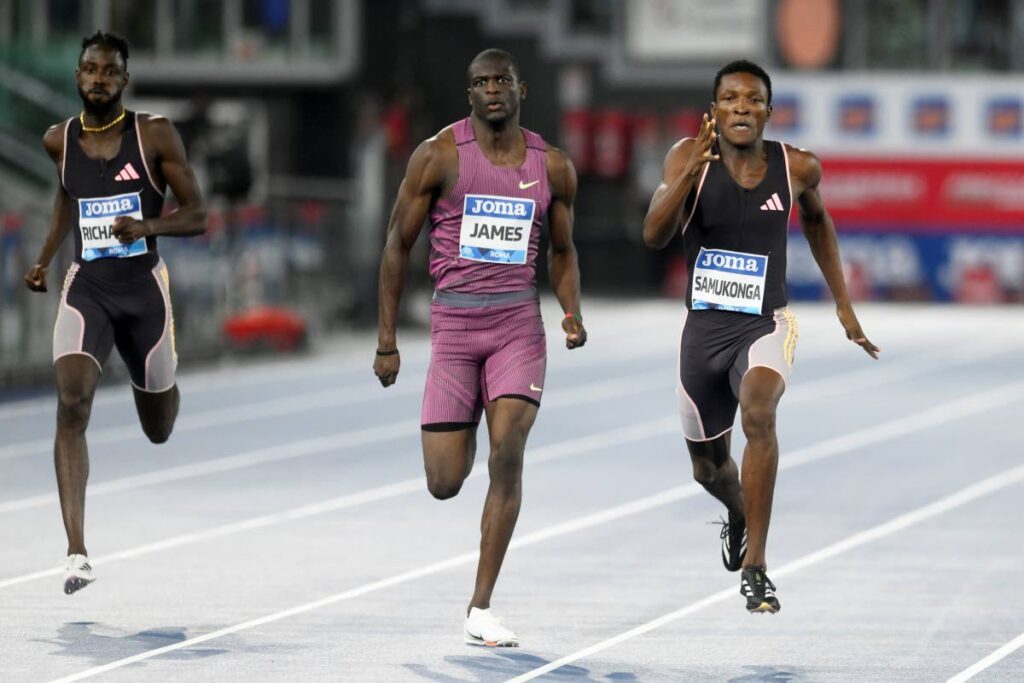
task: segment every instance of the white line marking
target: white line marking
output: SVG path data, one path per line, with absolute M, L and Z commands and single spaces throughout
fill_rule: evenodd
M 177 466 L 94 484 L 88 490 L 89 497 L 216 473 L 313 454 L 333 449 L 375 443 L 372 433 L 377 427 L 357 432 L 346 432 L 295 443 L 251 451 L 188 465 Z M 963 356 L 947 357 L 949 347 L 944 345 L 945 353 L 921 355 L 894 368 L 882 366 L 849 371 L 811 381 L 792 390 L 782 409 L 793 404 L 839 394 L 847 390 L 859 390 L 931 372 L 940 367 L 947 368 L 960 364 L 969 364 L 978 358 Z M 549 395 L 546 405 L 551 409 L 583 402 L 602 400 L 658 386 L 673 386 L 662 371 L 655 371 L 622 379 L 613 378 L 577 387 L 562 389 Z M 58 501 L 57 493 L 44 493 L 0 503 L 0 514 L 48 505 Z M 267 405 L 268 417 L 294 411 L 287 404 L 275 414 L 272 403 Z M 407 431 L 391 434 L 386 424 L 378 440 L 407 435 Z M 112 428 L 109 432 L 136 434 L 137 427 L 125 428 Z M 89 446 L 98 445 L 97 436 L 89 435 Z M 295 413 L 309 408 L 300 400 Z M 1001 345 L 995 349 L 1007 351 L 1018 347 Z M 229 408 L 230 412 L 252 410 L 251 408 Z M 409 429 L 408 423 L 402 423 L 395 430 Z M 415 393 L 422 389 L 410 389 L 404 393 Z M 0 447 L 0 461 L 4 458 L 4 449 Z
M 1024 380 L 973 394 L 921 412 L 797 449 L 780 458 L 779 471 L 820 460 L 865 446 L 881 442 L 1006 405 L 1024 396 Z M 203 531 L 186 534 L 93 559 L 94 566 L 235 533 L 394 497 L 419 490 L 422 485 L 422 478 L 414 478 L 309 505 L 231 523 Z M 678 418 L 666 417 L 579 438 L 554 443 L 531 451 L 530 462 L 538 463 L 588 451 L 632 442 L 640 439 L 673 433 L 679 431 Z M 0 589 L 61 573 L 61 568 L 50 568 L 0 581 Z M 695 495 L 704 489 L 691 484 L 680 499 Z M 470 477 L 483 476 L 484 468 L 473 469 Z M 808 394 L 806 400 L 812 400 L 814 395 Z
M 122 560 L 285 522 L 337 511 L 424 490 L 425 485 L 423 477 L 416 477 L 374 488 L 274 513 L 255 517 L 197 532 L 182 535 L 91 559 L 91 565 L 98 566 Z M 559 459 L 602 448 L 607 448 L 634 442 L 647 437 L 659 436 L 678 429 L 678 418 L 666 417 L 614 429 L 584 437 L 555 443 L 535 449 L 530 452 L 531 465 Z M 55 567 L 0 581 L 0 589 L 42 578 L 63 574 L 63 567 Z M 481 465 L 472 471 L 469 478 L 479 478 L 487 474 L 487 468 Z
M 169 645 L 124 658 L 58 679 L 54 683 L 76 681 L 174 651 L 194 646 L 211 640 L 304 613 L 476 561 L 478 552 L 468 552 L 450 558 L 320 599 Z M 856 547 L 889 535 L 1024 479 L 1024 464 L 975 484 L 939 500 L 864 531 L 855 534 L 785 565 L 773 573 L 782 576 L 827 559 Z M 646 511 L 675 501 L 689 492 L 697 493 L 698 485 L 690 484 L 542 529 L 512 541 L 510 549 L 520 548 Z M 736 589 L 730 588 L 585 650 L 518 677 L 514 681 L 529 680 L 577 659 L 676 620 L 706 606 L 734 597 Z
M 203 372 L 194 369 L 179 376 L 179 386 L 184 394 L 233 389 L 282 381 L 322 380 L 327 376 L 339 376 L 360 373 L 369 377 L 376 334 L 363 339 L 356 337 L 344 339 L 342 353 L 335 350 L 322 351 L 311 358 L 268 361 L 223 367 Z M 590 352 L 573 359 L 573 368 L 598 365 L 610 358 L 654 356 L 664 351 L 671 351 L 674 343 L 670 334 L 667 338 L 659 337 L 655 345 L 638 351 L 625 341 L 628 335 L 612 333 L 601 337 L 599 347 L 606 346 L 611 355 Z M 0 420 L 38 415 L 41 411 L 54 410 L 56 400 L 52 392 L 46 396 L 0 403 Z M 424 338 L 402 342 L 404 378 L 410 377 L 410 370 L 423 375 L 429 353 L 429 339 Z M 101 389 L 94 400 L 93 407 L 120 403 L 129 404 L 133 402 L 133 394 L 128 385 Z M 630 340 L 637 335 L 664 329 L 663 325 L 652 326 L 648 320 L 642 323 L 648 329 L 638 330 L 624 321 L 615 329 L 628 329 Z M 562 341 L 552 336 L 548 346 L 549 356 L 564 348 Z M 353 353 L 358 353 L 365 350 L 366 360 L 350 361 Z M 678 315 L 666 316 L 663 311 L 659 317 L 676 323 Z M 836 353 L 836 347 L 823 350 L 825 355 Z M 547 315 L 548 320 L 558 320 L 560 316 Z M 346 387 L 337 387 L 342 392 Z
M 1021 634 L 979 661 L 958 674 L 948 679 L 947 683 L 963 683 L 969 680 L 981 672 L 990 667 L 1014 652 L 1024 646 L 1024 633 Z
M 229 471 L 275 462 L 402 438 L 417 434 L 420 428 L 418 419 L 397 423 L 389 423 L 265 448 L 115 479 L 90 485 L 87 494 L 90 500 L 102 495 Z M 665 372 L 658 371 L 639 375 L 603 380 L 567 389 L 552 392 L 547 401 L 553 404 L 548 410 L 574 406 L 648 391 L 655 382 L 664 384 L 668 394 L 670 384 L 665 378 Z M 0 514 L 45 506 L 59 502 L 57 493 L 44 493 L 23 498 L 0 502 Z M 91 436 L 88 443 L 93 446 L 95 442 Z M 418 388 L 413 393 L 423 390 Z
M 268 400 L 210 410 L 195 414 L 182 414 L 175 428 L 175 433 L 179 433 L 312 411 L 329 409 L 347 405 L 387 400 L 400 396 L 422 394 L 424 377 L 407 371 L 401 383 L 385 391 L 371 378 L 311 393 L 283 397 L 277 396 Z M 95 446 L 135 439 L 143 439 L 141 428 L 134 422 L 127 424 L 90 430 L 87 434 L 88 445 Z M 0 448 L 0 461 L 14 458 L 52 453 L 54 436 L 6 444 Z M 55 415 L 55 398 L 49 398 L 36 410 L 48 410 L 50 415 Z M 587 386 L 563 389 L 565 393 L 587 389 Z M 651 373 L 643 376 L 665 378 L 665 372 Z M 631 358 L 651 354 L 650 349 L 643 353 L 632 353 Z M 112 397 L 107 403 L 116 403 L 119 397 Z M 577 367 L 600 363 L 593 361 Z M 186 387 L 183 392 L 192 391 Z
M 863 531 L 856 533 L 828 546 L 792 561 L 771 572 L 775 576 L 786 576 L 860 546 L 893 534 L 1024 480 L 1024 465 L 1020 465 L 967 487 L 924 506 Z M 739 599 L 737 590 L 734 586 L 713 594 L 672 612 L 589 647 L 510 679 L 505 683 L 523 683 L 582 659 L 681 619 L 704 608 L 726 600 Z

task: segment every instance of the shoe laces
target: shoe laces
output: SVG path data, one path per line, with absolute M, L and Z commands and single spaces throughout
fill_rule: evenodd
M 725 540 L 729 534 L 730 528 L 730 523 L 720 516 L 720 519 L 716 521 L 714 519 L 706 524 L 713 525 L 719 525 L 722 527 L 720 533 L 720 539 Z
M 754 577 L 756 582 L 764 585 L 766 589 L 770 589 L 772 591 L 776 591 L 776 586 L 768 577 L 764 569 L 757 567 L 753 571 Z

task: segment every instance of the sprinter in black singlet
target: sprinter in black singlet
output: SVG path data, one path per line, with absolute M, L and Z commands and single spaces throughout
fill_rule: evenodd
M 751 613 L 776 613 L 781 607 L 766 573 L 766 544 L 778 459 L 775 416 L 793 361 L 797 336 L 796 320 L 786 306 L 786 239 L 792 202 L 799 204 L 801 225 L 817 263 L 836 302 L 838 318 L 848 337 L 875 359 L 880 350 L 865 337 L 848 297 L 841 267 L 834 225 L 817 192 L 822 173 L 820 161 L 810 152 L 763 139 L 763 130 L 771 111 L 771 81 L 762 68 L 748 61 L 735 61 L 716 74 L 710 116 L 705 114 L 699 136 L 677 142 L 666 157 L 663 181 L 653 196 L 644 224 L 644 243 L 657 250 L 665 246 L 681 227 L 689 265 L 688 310 L 681 339 L 678 392 L 682 423 L 696 481 L 726 506 L 729 518 L 721 532 L 723 561 L 728 571 L 742 570 L 740 591 Z M 730 434 L 738 405 L 746 441 L 741 478 L 730 452 Z
M 165 117 L 125 110 L 120 98 L 128 81 L 128 47 L 123 38 L 100 32 L 83 40 L 76 76 L 83 113 L 51 127 L 44 136 L 44 147 L 57 166 L 59 178 L 51 227 L 36 264 L 24 278 L 30 290 L 46 292 L 46 268 L 69 231 L 74 235 L 75 259 L 66 276 L 54 331 L 53 351 L 58 398 L 55 462 L 61 506 L 68 542 L 64 591 L 70 595 L 94 580 L 84 541 L 84 504 L 89 465 L 85 436 L 94 393 L 104 363 L 115 344 L 129 371 L 142 430 L 154 444 L 168 440 L 178 412 L 179 394 L 175 382 L 176 357 L 168 271 L 157 251 L 156 236 L 194 236 L 206 231 L 206 214 L 198 186 L 176 129 Z M 161 218 L 166 188 L 172 191 L 180 208 Z

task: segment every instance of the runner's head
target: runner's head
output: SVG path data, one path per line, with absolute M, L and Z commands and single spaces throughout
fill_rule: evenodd
M 86 112 L 97 117 L 102 117 L 119 107 L 122 94 L 128 82 L 127 62 L 128 58 L 128 45 L 125 40 L 113 34 L 98 31 L 91 36 L 83 38 L 76 75 L 78 91 Z
M 502 50 L 492 48 L 479 53 L 470 63 L 467 73 L 469 84 L 468 97 L 474 117 L 496 128 L 501 128 L 510 122 L 518 122 L 520 101 L 526 97 L 526 85 L 520 80 L 518 64 L 512 55 Z
M 761 67 L 747 60 L 738 60 L 726 64 L 715 76 L 711 114 L 717 121 L 718 134 L 733 146 L 746 147 L 758 141 L 763 133 L 764 126 L 770 115 L 772 94 L 770 77 Z

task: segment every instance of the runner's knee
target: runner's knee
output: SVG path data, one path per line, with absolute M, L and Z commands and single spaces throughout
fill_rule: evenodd
M 81 391 L 73 389 L 63 389 L 58 392 L 59 398 L 57 416 L 59 428 L 83 432 L 86 428 L 90 418 L 92 401 L 90 396 Z
M 512 432 L 498 440 L 493 446 L 488 465 L 492 482 L 504 482 L 510 484 L 517 484 L 521 479 L 523 463 L 523 453 L 525 445 L 525 435 L 520 433 Z
M 741 411 L 742 417 L 742 426 L 748 441 L 761 441 L 770 439 L 774 437 L 776 420 L 774 407 L 768 405 L 755 404 L 743 407 Z
M 715 465 L 712 461 L 702 458 L 696 458 L 692 460 L 693 470 L 693 477 L 695 481 L 703 486 L 710 486 L 716 482 L 720 472 L 720 468 Z
M 455 497 L 461 489 L 464 479 L 460 477 L 451 475 L 447 473 L 432 472 L 428 470 L 427 475 L 427 483 L 428 489 L 432 496 L 439 500 L 445 500 Z

